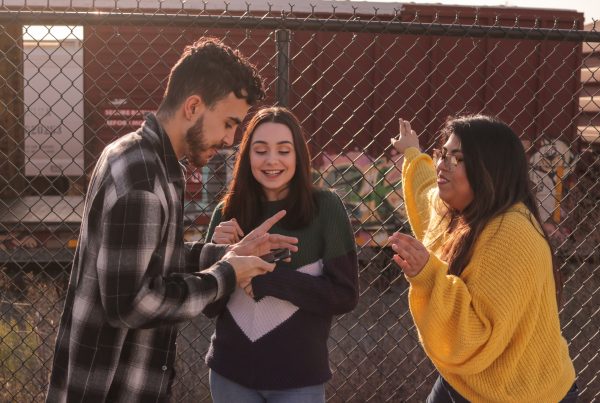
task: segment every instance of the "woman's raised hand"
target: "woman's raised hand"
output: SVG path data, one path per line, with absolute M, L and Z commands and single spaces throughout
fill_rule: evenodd
M 391 138 L 391 144 L 398 152 L 403 154 L 407 148 L 412 147 L 419 148 L 419 140 L 415 131 L 411 129 L 410 121 L 402 119 L 399 119 L 399 136 Z

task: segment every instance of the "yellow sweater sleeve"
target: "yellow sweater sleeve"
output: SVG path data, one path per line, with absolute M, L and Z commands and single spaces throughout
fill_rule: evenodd
M 551 253 L 545 241 L 523 211 L 510 211 L 490 222 L 481 235 L 469 264 L 460 277 L 447 274 L 447 265 L 432 254 L 423 271 L 416 276 L 408 279 L 411 285 L 409 295 L 410 308 L 425 350 L 440 372 L 461 375 L 476 374 L 489 367 L 506 349 L 508 345 L 521 337 L 527 337 L 531 327 L 521 325 L 527 320 L 525 311 L 533 305 L 531 312 L 536 312 L 535 304 L 548 303 L 539 301 L 542 287 L 551 275 Z
M 422 240 L 429 223 L 431 206 L 428 200 L 429 195 L 436 185 L 436 174 L 432 159 L 427 154 L 421 153 L 417 148 L 411 147 L 405 151 L 402 173 L 403 194 L 406 210 L 410 225 L 416 238 Z

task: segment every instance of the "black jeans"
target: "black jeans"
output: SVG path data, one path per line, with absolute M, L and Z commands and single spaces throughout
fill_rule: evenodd
M 463 397 L 440 375 L 436 381 L 425 403 L 468 403 L 469 401 Z M 578 389 L 576 383 L 574 383 L 563 399 L 558 403 L 574 403 L 577 401 L 578 393 Z

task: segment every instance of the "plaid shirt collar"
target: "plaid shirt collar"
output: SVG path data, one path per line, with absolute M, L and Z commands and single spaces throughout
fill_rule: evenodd
M 149 140 L 162 160 L 164 164 L 169 182 L 175 182 L 184 183 L 184 172 L 186 168 L 184 164 L 178 161 L 170 139 L 159 122 L 155 114 L 150 113 L 146 115 L 145 121 L 139 130 L 142 136 L 143 136 Z

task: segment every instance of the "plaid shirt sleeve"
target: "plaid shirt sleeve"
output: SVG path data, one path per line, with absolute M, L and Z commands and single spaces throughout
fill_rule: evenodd
M 229 245 L 197 242 L 187 242 L 183 245 L 185 246 L 186 266 L 186 273 L 197 272 L 198 267 L 206 267 L 211 265 L 223 258 L 227 251 Z
M 160 200 L 154 193 L 144 190 L 133 190 L 118 198 L 102 217 L 102 237 L 98 257 L 97 267 L 102 305 L 106 313 L 108 322 L 115 327 L 137 328 L 150 327 L 183 321 L 198 315 L 207 304 L 231 292 L 235 284 L 235 274 L 232 267 L 226 262 L 218 262 L 204 271 L 193 273 L 169 273 L 164 266 L 168 258 L 161 255 L 162 224 L 165 219 Z

